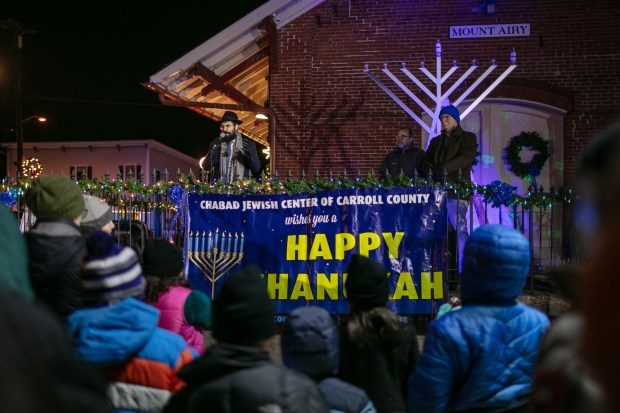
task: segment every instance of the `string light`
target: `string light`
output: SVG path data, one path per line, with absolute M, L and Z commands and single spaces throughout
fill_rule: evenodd
M 32 158 L 28 159 L 23 159 L 20 170 L 21 176 L 27 179 L 35 179 L 43 172 L 43 168 L 41 162 L 36 158 Z

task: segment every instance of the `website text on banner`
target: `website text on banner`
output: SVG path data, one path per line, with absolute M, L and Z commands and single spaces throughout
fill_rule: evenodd
M 186 248 L 188 276 L 193 286 L 214 297 L 225 278 L 247 264 L 258 265 L 267 281 L 269 294 L 276 302 L 276 312 L 287 313 L 296 307 L 312 304 L 320 306 L 335 314 L 344 314 L 349 309 L 343 287 L 351 254 L 358 253 L 382 263 L 390 282 L 390 308 L 401 314 L 429 314 L 446 293 L 443 256 L 446 245 L 446 192 L 431 186 L 426 187 L 367 189 L 340 189 L 302 195 L 246 195 L 188 194 L 188 226 Z

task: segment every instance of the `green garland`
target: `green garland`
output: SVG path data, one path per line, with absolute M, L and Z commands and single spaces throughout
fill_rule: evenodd
M 524 179 L 529 180 L 539 175 L 550 155 L 550 144 L 548 140 L 544 140 L 537 132 L 524 132 L 511 138 L 508 145 L 504 150 L 504 158 L 510 170 L 517 176 Z M 533 157 L 530 162 L 523 162 L 520 155 L 524 147 L 537 152 Z
M 285 178 L 275 177 L 265 179 L 261 182 L 251 179 L 238 180 L 230 185 L 218 180 L 214 184 L 199 181 L 193 174 L 180 175 L 176 181 L 160 181 L 152 185 L 146 185 L 134 179 L 125 181 L 104 179 L 100 180 L 82 179 L 77 182 L 83 191 L 105 199 L 113 205 L 121 205 L 131 202 L 135 204 L 144 203 L 152 207 L 173 209 L 177 207 L 169 202 L 168 190 L 176 185 L 180 185 L 184 191 L 208 194 L 231 194 L 235 195 L 252 194 L 286 194 L 293 195 L 305 193 L 314 193 L 325 190 L 338 189 L 355 189 L 408 187 L 429 185 L 441 188 L 461 198 L 467 198 L 474 194 L 482 195 L 485 202 L 493 196 L 493 185 L 479 185 L 464 180 L 456 181 L 435 182 L 419 178 L 413 179 L 402 175 L 397 177 L 381 179 L 371 172 L 366 176 L 349 177 L 345 172 L 342 176 L 330 176 L 326 179 L 316 176 L 310 179 L 304 178 L 299 179 L 290 177 Z M 571 191 L 561 188 L 548 193 L 534 192 L 524 196 L 515 194 L 506 206 L 522 206 L 528 209 L 536 207 L 544 210 L 550 207 L 553 201 L 571 202 Z M 24 179 L 17 183 L 0 183 L 0 192 L 15 194 L 13 197 L 21 196 L 30 185 L 31 179 Z

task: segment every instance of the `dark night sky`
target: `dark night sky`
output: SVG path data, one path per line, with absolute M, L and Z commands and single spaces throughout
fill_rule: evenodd
M 31 123 L 24 126 L 24 141 L 51 140 L 154 139 L 195 157 L 203 155 L 210 140 L 218 133 L 215 123 L 187 109 L 162 106 L 155 93 L 141 86 L 153 74 L 261 5 L 265 0 L 174 2 L 130 1 L 61 2 L 41 2 L 24 1 L 11 5 L 3 4 L 0 8 L 0 20 L 10 19 L 35 32 L 24 37 L 22 66 L 23 118 L 36 114 L 45 114 L 49 119 L 46 125 Z M 13 80 L 11 70 L 10 32 L 0 31 L 2 42 L 0 48 L 0 139 L 5 142 L 15 140 L 11 130 L 14 126 Z

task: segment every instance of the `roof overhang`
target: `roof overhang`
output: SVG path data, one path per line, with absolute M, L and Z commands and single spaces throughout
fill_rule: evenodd
M 271 0 L 247 15 L 150 77 L 145 86 L 159 94 L 163 103 L 186 107 L 217 122 L 226 110 L 234 110 L 243 122 L 239 130 L 244 134 L 267 147 L 272 143 L 270 137 L 274 113 L 268 109 L 269 89 L 269 75 L 277 70 L 276 31 L 325 0 Z M 258 112 L 269 116 L 269 121 L 256 119 Z

